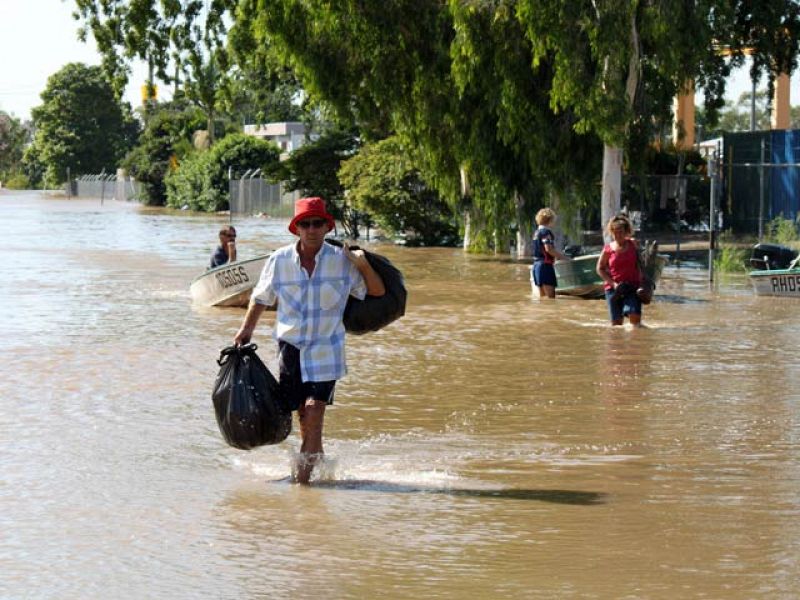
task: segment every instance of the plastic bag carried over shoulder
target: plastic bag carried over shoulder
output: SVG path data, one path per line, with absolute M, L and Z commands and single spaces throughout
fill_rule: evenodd
M 385 257 L 368 251 L 362 248 L 369 263 L 383 281 L 386 293 L 381 297 L 367 296 L 363 301 L 350 296 L 345 309 L 343 320 L 345 329 L 348 333 L 359 335 L 378 330 L 388 325 L 405 314 L 407 294 L 402 273 Z M 326 239 L 327 242 L 337 246 L 343 246 L 338 240 Z M 357 246 L 350 246 L 351 251 L 360 248 Z
M 280 395 L 278 382 L 256 353 L 257 346 L 253 343 L 243 346 L 232 346 L 222 349 L 218 362 L 220 369 L 214 385 L 212 396 L 216 419 L 221 433 L 226 442 L 233 447 L 246 450 L 259 446 L 279 443 L 287 437 L 291 430 L 292 419 L 291 412 L 285 409 Z

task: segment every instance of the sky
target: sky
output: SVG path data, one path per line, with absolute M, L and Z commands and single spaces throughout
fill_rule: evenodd
M 45 89 L 48 77 L 70 62 L 81 62 L 91 65 L 99 65 L 101 60 L 92 37 L 88 36 L 85 43 L 78 40 L 77 33 L 80 23 L 72 18 L 75 4 L 73 0 L 0 0 L 0 109 L 24 120 L 30 118 L 30 109 L 42 103 L 39 94 Z M 140 86 L 145 82 L 147 71 L 145 64 L 137 63 L 133 68 L 125 98 L 135 107 L 141 104 Z M 162 96 L 166 93 L 160 85 Z
M 81 62 L 93 65 L 100 65 L 100 59 L 91 35 L 85 44 L 77 39 L 78 21 L 73 20 L 74 0 L 0 0 L 0 109 L 24 120 L 30 118 L 31 108 L 42 103 L 39 95 L 45 88 L 48 77 L 69 62 Z M 138 62 L 133 68 L 125 98 L 134 108 L 141 103 L 140 89 L 146 78 L 146 67 Z M 728 83 L 727 98 L 735 102 L 741 93 L 750 90 L 746 66 L 737 71 Z M 800 72 L 792 77 L 791 104 L 800 104 Z M 162 84 L 160 88 L 160 99 L 169 99 L 169 93 Z M 698 93 L 696 102 L 700 104 L 703 97 Z

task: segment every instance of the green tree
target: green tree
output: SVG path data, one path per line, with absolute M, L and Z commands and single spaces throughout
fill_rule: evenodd
M 45 168 L 45 175 L 50 184 L 65 181 L 68 167 L 73 175 L 87 173 L 114 172 L 119 161 L 133 144 L 138 134 L 138 125 L 131 115 L 129 107 L 118 103 L 111 87 L 100 68 L 79 63 L 70 63 L 51 76 L 41 97 L 43 103 L 31 111 L 36 130 L 35 141 L 38 157 Z
M 258 123 L 307 120 L 308 115 L 299 102 L 303 94 L 301 85 L 294 73 L 276 57 L 271 45 L 257 42 L 249 24 L 242 25 L 234 22 L 228 34 L 228 44 L 232 69 L 223 91 L 223 97 L 226 109 L 238 118 L 239 122 Z
M 338 175 L 342 162 L 353 155 L 361 144 L 354 131 L 335 128 L 322 133 L 317 140 L 307 143 L 293 152 L 289 158 L 270 170 L 269 175 L 272 180 L 284 180 L 288 191 L 296 190 L 306 196 L 319 196 L 324 198 L 329 211 L 343 226 L 347 234 L 351 237 L 358 238 L 358 217 L 347 204 L 344 192 L 344 188 L 339 180 Z
M 29 130 L 24 126 L 20 120 L 9 114 L 0 110 L 0 181 L 12 174 L 18 172 L 21 164 L 25 147 L 29 137 Z
M 202 127 L 205 120 L 203 114 L 198 108 L 179 100 L 168 103 L 159 104 L 154 107 L 136 147 L 128 153 L 122 163 L 129 173 L 143 184 L 145 197 L 141 199 L 148 205 L 166 205 L 166 189 L 164 180 L 168 172 L 178 164 L 182 159 L 193 151 L 192 140 L 193 132 Z
M 250 136 L 238 133 L 228 135 L 208 150 L 198 152 L 186 157 L 175 170 L 166 176 L 167 196 L 167 204 L 172 207 L 179 208 L 186 206 L 193 210 L 216 211 L 228 209 L 230 200 L 228 174 L 230 169 L 240 173 L 250 169 L 260 168 L 266 171 L 279 162 L 279 149 L 275 144 Z
M 380 139 L 395 131 L 408 146 L 419 148 L 420 167 L 425 177 L 453 207 L 463 209 L 471 224 L 486 232 L 484 241 L 469 233 L 464 238 L 478 247 L 505 247 L 503 240 L 514 221 L 530 230 L 532 215 L 556 191 L 565 202 L 588 190 L 586 166 L 598 143 L 574 131 L 574 117 L 568 109 L 556 115 L 551 108 L 548 92 L 552 77 L 544 61 L 536 72 L 532 72 L 532 50 L 509 2 L 477 3 L 395 0 L 375 4 L 356 2 L 324 3 L 284 0 L 272 3 L 267 11 L 261 4 L 243 4 L 237 14 L 238 24 L 252 27 L 256 39 L 272 45 L 301 80 L 307 93 L 332 105 L 342 120 L 356 123 L 365 139 Z
M 794 0 L 739 0 L 735 1 L 709 0 L 688 4 L 679 0 L 636 0 L 629 2 L 572 2 L 565 0 L 548 4 L 524 0 L 519 9 L 531 40 L 540 43 L 543 51 L 557 56 L 553 100 L 556 105 L 573 108 L 580 118 L 579 126 L 596 131 L 606 145 L 603 181 L 603 219 L 619 208 L 618 174 L 615 170 L 622 164 L 621 148 L 632 126 L 667 112 L 669 101 L 691 81 L 704 90 L 708 120 L 715 124 L 717 111 L 723 104 L 726 78 L 733 68 L 741 64 L 745 53 L 750 53 L 753 63 L 751 74 L 756 77 L 766 72 L 771 86 L 777 72 L 791 73 L 796 65 L 800 30 L 800 5 Z
M 43 182 L 45 167 L 40 158 L 40 151 L 35 138 L 25 149 L 22 157 L 21 168 L 22 172 L 27 179 L 30 188 L 37 189 L 41 187 Z
M 356 155 L 343 162 L 339 174 L 339 179 L 348 191 L 347 199 L 356 209 L 369 213 L 383 230 L 391 234 L 403 234 L 407 236 L 407 243 L 418 245 L 452 245 L 458 240 L 458 231 L 452 210 L 436 191 L 427 185 L 408 150 L 404 148 L 397 136 L 379 142 L 365 145 Z
M 78 32 L 78 38 L 84 41 L 91 33 L 102 57 L 102 66 L 118 97 L 122 97 L 130 72 L 130 61 L 138 58 L 150 66 L 148 85 L 153 85 L 155 77 L 166 82 L 171 81 L 168 72 L 172 33 L 186 23 L 185 18 L 191 23 L 203 7 L 201 1 L 168 0 L 156 3 L 152 0 L 74 0 L 76 9 L 72 17 L 82 22 Z
M 227 27 L 224 15 L 230 15 L 236 4 L 235 0 L 164 0 L 158 3 L 151 0 L 75 0 L 78 11 L 73 15 L 83 23 L 78 35 L 83 39 L 91 32 L 103 57 L 103 66 L 116 85 L 115 89 L 119 95 L 127 83 L 131 59 L 141 59 L 150 66 L 148 85 L 152 85 L 155 78 L 175 85 L 176 95 L 179 90 L 205 112 L 209 139 L 212 145 L 217 133 L 217 120 L 226 100 L 231 103 L 232 74 L 236 72 L 231 65 L 227 48 Z

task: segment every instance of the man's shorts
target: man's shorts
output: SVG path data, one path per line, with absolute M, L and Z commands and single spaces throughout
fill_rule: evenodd
M 635 291 L 635 286 L 630 286 L 630 290 L 624 294 L 615 294 L 615 290 L 605 290 L 605 296 L 607 301 L 610 317 L 612 321 L 620 321 L 626 316 L 633 314 L 642 315 L 641 302 Z
M 328 406 L 333 404 L 336 380 L 317 382 L 302 382 L 299 349 L 286 342 L 280 341 L 279 346 L 279 381 L 282 399 L 289 410 L 296 410 L 304 405 L 308 398 L 325 402 Z
M 533 264 L 533 277 L 535 285 L 539 287 L 545 285 L 555 287 L 557 286 L 557 280 L 553 264 L 547 264 L 541 261 L 538 261 Z

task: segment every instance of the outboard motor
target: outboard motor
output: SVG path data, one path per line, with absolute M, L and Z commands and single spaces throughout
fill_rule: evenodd
M 797 252 L 788 247 L 774 244 L 760 243 L 753 247 L 750 260 L 750 266 L 757 270 L 764 270 L 787 269 L 792 262 L 797 256 Z

